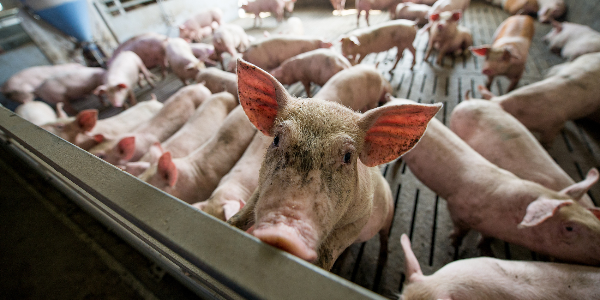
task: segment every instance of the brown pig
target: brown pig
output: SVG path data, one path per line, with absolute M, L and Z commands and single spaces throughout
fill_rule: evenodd
M 37 87 L 34 92 L 38 97 L 50 103 L 57 104 L 62 102 L 69 111 L 74 111 L 70 104 L 70 101 L 79 99 L 89 94 L 93 93 L 98 86 L 102 85 L 107 71 L 99 67 L 82 67 L 58 74 L 45 80 L 42 84 Z
M 561 23 L 552 20 L 553 29 L 548 34 L 544 36 L 544 41 L 548 42 L 549 48 L 553 51 L 560 52 L 560 55 L 570 61 L 584 54 L 598 52 L 600 52 L 600 33 L 587 26 L 574 23 L 565 22 Z
M 329 49 L 318 49 L 300 54 L 286 60 L 278 67 L 270 72 L 281 84 L 292 84 L 299 81 L 304 85 L 307 97 L 311 97 L 310 87 L 312 82 L 318 85 L 322 86 L 333 76 L 337 73 L 352 66 L 346 58 L 334 51 Z
M 244 153 L 256 133 L 256 129 L 251 125 L 242 108 L 238 106 L 226 118 L 216 134 L 202 146 L 185 157 L 173 159 L 170 152 L 165 152 L 159 159 L 158 164 L 140 175 L 140 179 L 188 203 L 193 203 L 207 199 L 218 185 L 221 178 L 227 174 Z
M 57 114 L 53 108 L 45 102 L 41 101 L 29 101 L 20 105 L 15 109 L 15 113 L 20 116 L 24 119 L 36 125 L 40 126 L 49 123 L 56 122 L 57 118 Z
M 250 45 L 249 37 L 241 26 L 233 24 L 225 24 L 214 31 L 213 43 L 216 56 L 221 65 L 224 70 L 226 69 L 223 62 L 222 54 L 226 52 L 230 54 L 232 57 L 236 57 L 238 53 L 242 53 L 247 50 Z
M 107 64 L 109 66 L 111 65 L 114 59 L 120 53 L 124 51 L 131 51 L 135 53 L 139 56 L 146 68 L 150 69 L 160 65 L 163 78 L 166 76 L 166 42 L 168 37 L 159 33 L 147 32 L 149 33 L 140 34 L 129 39 L 118 46 L 113 53 L 111 58 Z
M 275 35 L 258 42 L 254 43 L 243 53 L 243 59 L 265 70 L 271 70 L 277 67 L 287 59 L 302 53 L 321 48 L 328 48 L 332 47 L 332 43 L 326 42 L 319 38 L 304 36 L 281 36 Z
M 412 3 L 413 2 L 405 2 L 407 3 L 402 3 L 397 6 L 396 7 L 394 15 L 389 19 L 405 19 L 415 21 L 417 25 L 424 25 L 428 23 L 428 19 L 427 15 L 431 7 L 429 5 Z
M 469 53 L 467 49 L 473 45 L 472 37 L 468 29 L 458 24 L 462 14 L 460 11 L 435 13 L 429 16 L 429 20 L 431 23 L 429 30 L 430 35 L 424 60 L 428 59 L 433 48 L 438 49 L 438 55 L 436 61 L 437 64 L 441 65 L 442 60 L 446 53 L 451 53 L 456 56 L 461 55 L 465 52 Z
M 221 220 L 226 221 L 238 212 L 246 203 L 258 185 L 259 170 L 267 147 L 271 144 L 273 139 L 258 132 L 242 156 L 228 174 L 223 177 L 210 197 L 205 201 L 195 203 L 193 206 Z
M 176 76 L 181 80 L 184 85 L 188 85 L 188 80 L 196 77 L 200 69 L 206 68 L 205 67 L 204 63 L 196 58 L 193 53 L 190 44 L 181 38 L 169 38 L 167 43 L 166 52 L 166 58 L 171 69 Z
M 366 28 L 352 31 L 341 38 L 342 46 L 341 45 L 342 54 L 353 64 L 360 64 L 367 54 L 385 51 L 395 47 L 397 48 L 396 60 L 391 70 L 395 69 L 403 54 L 404 49 L 408 49 L 413 56 L 411 68 L 416 64 L 416 55 L 413 43 L 416 36 L 416 25 L 414 21 L 404 20 L 393 20 Z
M 459 300 L 491 299 L 500 300 L 535 300 L 539 299 L 554 300 L 570 300 L 591 299 L 600 294 L 600 289 L 595 283 L 600 280 L 600 269 L 594 267 L 544 262 L 512 261 L 483 257 L 459 260 L 448 264 L 440 269 L 432 275 L 426 276 L 422 273 L 419 263 L 411 247 L 410 239 L 404 233 L 401 237 L 401 243 L 405 257 L 405 276 L 407 280 L 404 285 L 403 292 L 399 299 L 404 300 L 444 299 Z
M 213 29 L 217 28 L 221 24 L 223 12 L 218 8 L 213 8 L 208 10 L 200 12 L 187 19 L 183 24 L 179 26 L 179 37 L 189 42 L 200 42 L 204 37 L 208 36 L 212 33 Z
M 99 145 L 89 150 L 92 154 L 96 155 L 114 165 L 122 165 L 130 161 L 138 161 L 154 143 L 164 141 L 178 131 L 194 113 L 197 107 L 201 105 L 211 94 L 207 88 L 200 84 L 194 84 L 181 89 L 168 99 L 161 110 L 149 120 L 139 125 L 132 131 L 123 135 L 118 137 L 110 143 L 101 147 Z
M 252 234 L 264 242 L 311 262 L 328 271 L 341 252 L 353 243 L 368 240 L 380 231 L 382 258 L 387 252 L 387 238 L 393 214 L 393 205 L 389 186 L 376 166 L 391 161 L 412 148 L 418 141 L 425 130 L 429 121 L 439 109 L 441 105 L 401 105 L 378 108 L 363 114 L 357 113 L 338 103 L 316 99 L 300 99 L 292 97 L 276 79 L 266 72 L 251 64 L 238 60 L 237 72 L 240 102 L 250 120 L 262 134 L 273 137 L 260 170 L 258 187 L 241 211 L 227 222 L 245 231 L 253 226 Z
M 532 17 L 525 15 L 508 17 L 498 28 L 494 34 L 492 44 L 478 47 L 472 47 L 471 50 L 476 55 L 485 57 L 482 73 L 488 77 L 488 81 L 486 87 L 489 89 L 495 76 L 500 75 L 506 76 L 511 81 L 507 91 L 513 90 L 517 85 L 524 71 L 529 49 L 534 33 L 534 21 Z
M 502 108 L 512 115 L 531 131 L 540 134 L 540 141 L 545 147 L 549 147 L 556 136 L 564 126 L 567 121 L 585 117 L 600 109 L 600 85 L 596 84 L 600 74 L 600 53 L 592 53 L 581 56 L 561 69 L 556 74 L 545 79 L 520 88 L 501 96 L 495 96 L 483 87 L 479 87 L 483 98 L 499 103 Z
M 237 83 L 237 75 L 233 73 L 214 68 L 201 69 L 196 78 L 196 83 L 203 83 L 212 93 L 216 93 L 226 91 L 232 94 L 236 99 L 238 98 Z
M 314 97 L 339 103 L 344 105 L 355 111 L 365 112 L 378 106 L 388 101 L 385 95 L 392 92 L 390 83 L 372 66 L 364 65 L 357 65 L 350 68 L 343 70 L 336 74 L 328 81 L 325 84 Z
M 502 8 L 507 12 L 512 15 L 523 15 L 537 13 L 539 8 L 538 0 L 487 0 L 485 1 Z
M 480 155 L 438 120 L 434 119 L 430 123 L 427 131 L 413 151 L 408 152 L 403 158 L 413 174 L 424 184 L 446 201 L 454 227 L 452 235 L 454 246 L 460 245 L 463 238 L 471 228 L 481 233 L 484 242 L 488 243 L 492 237 L 527 248 L 538 253 L 556 258 L 563 261 L 592 265 L 600 265 L 600 208 L 587 208 L 579 204 L 577 200 L 598 180 L 599 172 L 593 168 L 585 179 L 558 192 L 547 188 L 537 183 L 519 178 L 515 175 L 491 163 Z M 483 247 L 490 244 L 482 243 Z
M 395 11 L 395 6 L 402 2 L 402 0 L 356 0 L 357 18 L 357 27 L 359 27 L 359 22 L 362 10 L 366 11 L 365 12 L 365 19 L 368 26 L 370 26 L 369 21 L 369 14 L 370 10 L 380 10 L 387 9 L 391 11 Z
M 456 106 L 452 112 L 450 120 L 450 129 L 481 155 L 492 163 L 503 169 L 508 170 L 520 178 L 536 182 L 555 191 L 559 191 L 576 183 L 571 178 L 554 160 L 523 124 L 501 108 L 498 103 L 485 100 L 472 99 L 474 100 L 465 101 Z M 586 207 L 594 207 L 592 200 L 587 194 L 583 194 L 578 203 Z

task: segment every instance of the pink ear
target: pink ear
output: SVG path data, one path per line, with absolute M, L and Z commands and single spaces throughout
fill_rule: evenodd
M 430 15 L 430 17 L 429 17 L 432 22 L 435 21 L 437 21 L 439 18 L 439 13 L 435 13 L 435 14 Z
M 321 48 L 331 48 L 333 45 L 333 43 L 329 42 L 322 42 L 321 44 Z
M 238 58 L 237 63 L 238 87 L 238 91 L 240 102 L 247 116 L 254 126 L 264 134 L 270 136 L 272 127 L 278 111 L 287 104 L 287 100 L 291 98 L 283 86 L 272 76 L 263 70 Z
M 452 19 L 453 21 L 457 21 L 460 20 L 460 19 L 462 15 L 460 11 L 457 11 L 452 14 Z
M 232 217 L 238 212 L 245 206 L 245 201 L 241 200 L 227 200 L 225 204 L 223 206 L 223 210 L 225 218 L 225 221 L 229 220 Z
M 173 161 L 172 162 L 172 157 L 170 152 L 165 152 L 160 158 L 158 163 L 157 170 L 160 176 L 167 182 L 170 187 L 174 186 L 177 180 L 178 172 L 176 167 Z
M 94 141 L 97 143 L 101 143 L 105 140 L 105 136 L 102 134 L 97 134 L 93 136 Z
M 490 48 L 489 44 L 484 46 L 476 47 L 470 47 L 471 52 L 475 54 L 475 55 L 482 56 L 486 56 Z
M 440 102 L 436 104 L 397 104 L 384 106 L 365 112 L 359 122 L 359 126 L 365 133 L 364 144 L 363 149 L 359 156 L 362 163 L 371 167 L 386 163 L 402 155 L 414 147 L 424 133 L 430 120 L 432 119 L 442 106 Z
M 132 159 L 133 156 L 135 152 L 135 137 L 133 136 L 129 136 L 131 137 L 126 137 L 120 140 L 117 146 L 122 159 L 127 161 Z
M 117 87 L 121 89 L 124 89 L 128 87 L 127 84 L 123 83 L 119 83 L 118 85 L 117 83 Z
M 105 93 L 106 93 L 106 87 L 105 85 L 101 85 L 99 86 L 95 89 L 93 93 L 96 95 L 100 96 L 101 95 Z
M 565 194 L 575 200 L 579 200 L 591 187 L 593 185 L 598 181 L 600 174 L 596 168 L 591 168 L 588 172 L 585 179 L 566 188 L 559 192 Z
M 87 132 L 91 130 L 95 127 L 98 117 L 98 110 L 94 109 L 88 109 L 82 111 L 77 115 L 76 119 L 77 123 L 83 132 Z
M 555 215 L 561 207 L 571 205 L 574 203 L 572 200 L 559 200 L 551 199 L 540 197 L 534 201 L 529 204 L 526 210 L 526 214 L 521 222 L 518 226 L 518 228 L 532 227 L 541 224 L 542 222 Z

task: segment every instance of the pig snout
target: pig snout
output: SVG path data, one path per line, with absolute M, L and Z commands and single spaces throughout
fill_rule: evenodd
M 287 252 L 309 262 L 314 262 L 317 258 L 317 254 L 313 247 L 308 245 L 315 243 L 307 240 L 297 227 L 293 227 L 282 223 L 274 224 L 265 224 L 263 223 L 256 227 L 252 233 L 256 237 L 260 239 L 261 241 Z
M 484 68 L 482 71 L 483 74 L 489 76 L 490 76 L 494 75 L 494 71 L 493 70 L 488 68 Z

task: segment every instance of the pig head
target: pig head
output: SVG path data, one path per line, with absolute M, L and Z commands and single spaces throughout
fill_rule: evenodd
M 258 187 L 243 209 L 227 222 L 245 231 L 254 224 L 252 234 L 263 241 L 328 270 L 342 251 L 352 243 L 368 240 L 381 230 L 385 232 L 385 246 L 387 250 L 387 234 L 393 213 L 390 188 L 375 166 L 391 161 L 411 149 L 424 133 L 429 121 L 442 105 L 399 105 L 382 107 L 363 114 L 357 113 L 337 103 L 316 99 L 299 99 L 292 97 L 276 79 L 266 72 L 251 64 L 238 60 L 237 71 L 240 102 L 250 120 L 263 134 L 273 137 L 273 141 L 266 151 L 265 158 L 260 169 Z
M 118 107 L 122 107 L 125 101 L 132 91 L 132 87 L 125 83 L 126 82 L 122 82 L 115 85 L 111 85 L 105 84 L 99 86 L 94 90 L 94 94 L 98 96 L 106 95 L 108 100 L 113 106 Z

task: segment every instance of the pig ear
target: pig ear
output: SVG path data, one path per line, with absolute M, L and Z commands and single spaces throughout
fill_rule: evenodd
M 599 177 L 599 171 L 595 168 L 591 168 L 587 175 L 585 179 L 566 188 L 559 192 L 565 194 L 575 200 L 579 200 L 591 187 L 593 185 L 598 181 Z
M 94 141 L 99 144 L 100 143 L 101 143 L 105 140 L 105 136 L 102 134 L 97 134 L 93 136 Z
M 178 28 L 181 30 L 184 30 L 185 28 L 185 26 L 184 25 L 180 25 Z
M 519 229 L 523 228 L 532 227 L 540 224 L 551 217 L 555 215 L 561 207 L 572 205 L 574 202 L 571 200 L 561 200 L 549 199 L 544 197 L 540 197 L 534 201 L 529 204 L 526 210 L 526 214 L 521 222 L 518 226 Z
M 242 200 L 241 199 L 237 200 L 226 200 L 224 206 L 223 204 L 223 209 L 225 220 L 226 221 L 228 220 L 232 217 L 244 207 L 246 203 Z
M 429 18 L 432 22 L 435 21 L 437 21 L 439 18 L 439 13 L 435 13 L 431 15 L 430 14 Z
M 503 55 L 503 59 L 508 61 L 509 60 L 512 58 L 516 59 L 517 60 L 521 59 L 521 56 L 506 48 L 505 47 Z
M 360 46 L 360 43 L 357 37 L 355 36 L 351 36 L 350 35 L 349 40 L 355 44 L 355 45 Z
M 98 96 L 102 95 L 102 94 L 106 93 L 106 87 L 105 85 L 101 85 L 99 86 L 95 89 L 93 93 Z
M 157 167 L 157 171 L 162 178 L 167 182 L 170 187 L 174 186 L 177 180 L 178 172 L 176 167 L 173 161 L 172 162 L 172 157 L 170 152 L 165 152 L 159 159 L 158 165 Z
M 456 21 L 460 20 L 460 19 L 462 15 L 461 11 L 456 11 L 454 12 L 453 12 L 452 16 L 452 20 Z
M 134 136 L 130 136 L 122 139 L 118 142 L 117 147 L 121 157 L 121 159 L 126 160 L 130 160 L 133 156 L 135 152 L 135 138 Z
M 365 132 L 364 145 L 359 157 L 362 163 L 371 167 L 386 163 L 402 155 L 414 147 L 424 133 L 430 120 L 432 119 L 442 106 L 441 102 L 436 104 L 402 104 L 388 105 L 373 109 L 364 113 L 359 122 L 360 129 Z
M 278 111 L 287 105 L 288 100 L 292 98 L 280 83 L 272 76 L 263 70 L 253 65 L 238 58 L 237 63 L 238 87 L 238 93 L 240 102 L 246 114 L 253 125 L 265 135 L 271 136 L 271 131 Z
M 97 121 L 98 115 L 98 110 L 94 109 L 88 109 L 83 111 L 82 111 L 78 114 L 76 118 L 76 122 L 83 132 L 87 132 L 91 130 L 95 127 Z
M 127 84 L 123 83 L 119 83 L 118 85 L 117 83 L 117 87 L 121 89 L 126 89 L 128 87 Z
M 484 46 L 476 47 L 469 47 L 469 50 L 474 54 L 480 56 L 486 56 L 491 47 L 490 45 L 482 45 Z

